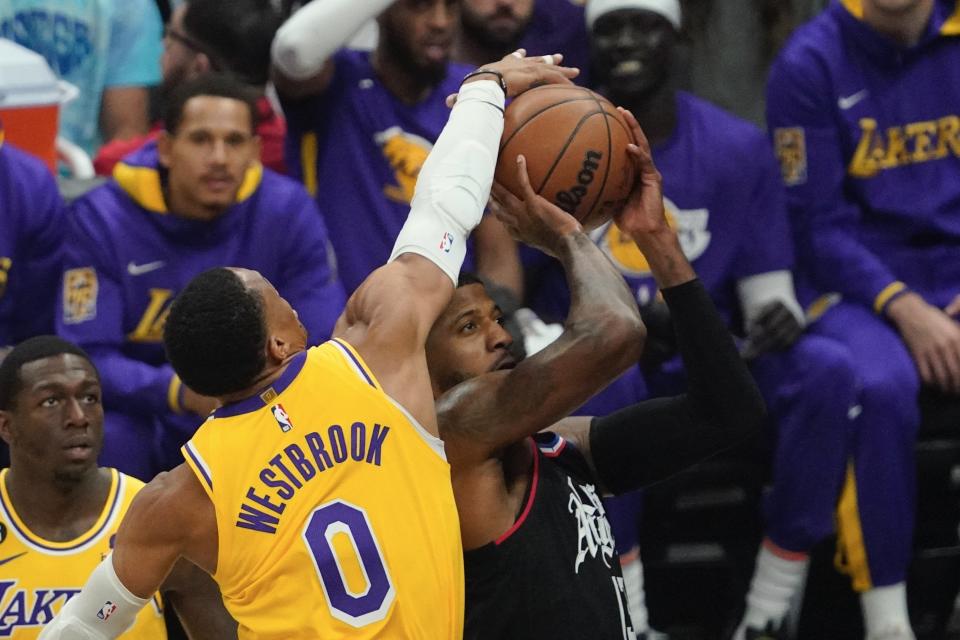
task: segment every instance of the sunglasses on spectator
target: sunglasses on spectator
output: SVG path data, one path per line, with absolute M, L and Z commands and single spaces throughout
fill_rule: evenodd
M 164 27 L 163 36 L 166 39 L 178 42 L 196 53 L 202 53 L 206 55 L 210 62 L 214 70 L 219 70 L 220 66 L 215 55 L 205 46 L 193 38 L 169 25 Z

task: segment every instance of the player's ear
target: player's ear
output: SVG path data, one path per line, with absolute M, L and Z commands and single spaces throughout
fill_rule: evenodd
M 213 71 L 214 69 L 209 57 L 204 53 L 199 53 L 194 56 L 192 63 L 195 75 L 200 76 Z
M 0 410 L 0 438 L 9 445 L 13 442 L 12 423 L 12 416 L 11 412 L 4 410 Z
M 169 169 L 171 161 L 171 154 L 172 136 L 167 130 L 162 130 L 157 140 L 157 146 L 158 158 L 160 165 L 167 169 Z
M 267 351 L 268 359 L 275 364 L 281 362 L 289 356 L 291 352 L 291 344 L 278 335 L 270 335 L 267 341 Z

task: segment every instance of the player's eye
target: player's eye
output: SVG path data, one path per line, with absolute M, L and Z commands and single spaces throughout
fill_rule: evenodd
M 91 393 L 83 395 L 81 400 L 85 404 L 91 405 L 95 405 L 99 403 L 100 399 L 99 394 Z
M 498 316 L 497 318 L 496 316 L 496 321 L 500 326 L 504 326 L 505 324 L 505 320 L 504 316 Z
M 228 145 L 235 147 L 240 146 L 246 142 L 246 137 L 242 135 L 237 134 L 235 135 L 228 136 L 226 141 Z
M 40 405 L 41 407 L 48 408 L 55 407 L 59 403 L 59 399 L 54 396 L 49 396 L 41 400 Z
M 461 327 L 460 331 L 463 333 L 468 333 L 474 331 L 478 326 L 473 322 L 467 322 Z

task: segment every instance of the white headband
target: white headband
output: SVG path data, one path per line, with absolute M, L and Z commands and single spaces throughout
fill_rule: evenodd
M 601 16 L 612 11 L 623 9 L 641 9 L 654 12 L 666 18 L 678 31 L 681 26 L 681 11 L 679 0 L 588 0 L 586 4 L 585 15 L 588 29 L 592 29 L 594 23 Z

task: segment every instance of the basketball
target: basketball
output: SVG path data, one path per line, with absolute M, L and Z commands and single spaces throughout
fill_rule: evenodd
M 495 179 L 519 198 L 522 192 L 517 174 L 516 156 L 525 155 L 530 184 L 536 192 L 576 218 L 588 230 L 602 225 L 622 208 L 632 188 L 634 180 L 634 166 L 626 150 L 627 143 L 635 142 L 627 124 L 615 107 L 603 97 L 585 88 L 566 85 L 547 85 L 524 92 L 507 106 Z

